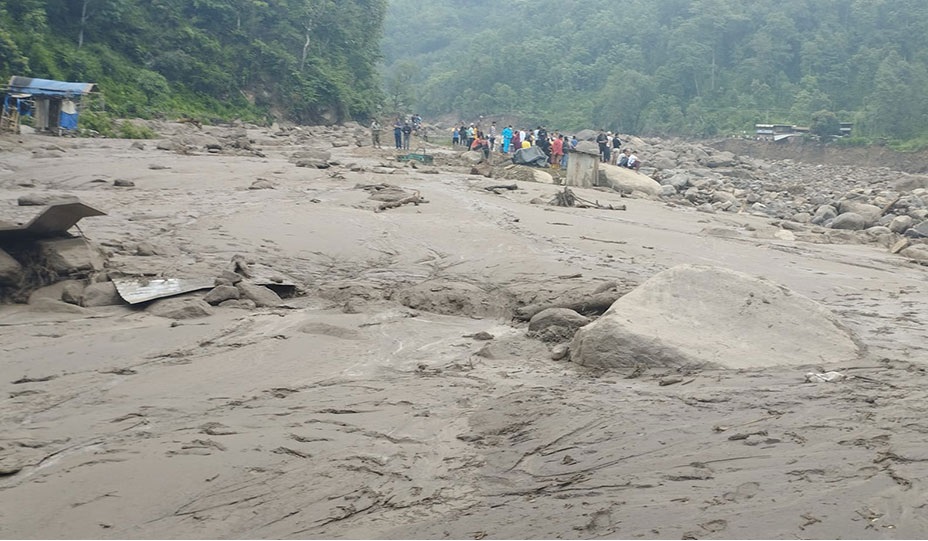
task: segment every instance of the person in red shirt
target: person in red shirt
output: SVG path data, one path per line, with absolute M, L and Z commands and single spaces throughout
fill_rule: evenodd
M 560 168 L 561 159 L 564 153 L 563 146 L 563 139 L 556 135 L 551 143 L 551 163 L 553 168 L 558 169 Z

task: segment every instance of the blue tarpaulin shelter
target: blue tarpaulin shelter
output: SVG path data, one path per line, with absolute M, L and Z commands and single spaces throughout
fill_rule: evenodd
M 50 131 L 58 133 L 62 130 L 76 130 L 78 122 L 78 106 L 80 99 L 94 91 L 95 83 L 68 82 L 18 76 L 12 76 L 7 86 L 3 103 L 5 120 L 8 116 L 11 121 L 13 117 L 12 108 L 20 109 L 21 102 L 27 99 L 34 102 L 34 128 L 41 131 Z M 18 130 L 18 115 L 16 126 L 5 126 Z

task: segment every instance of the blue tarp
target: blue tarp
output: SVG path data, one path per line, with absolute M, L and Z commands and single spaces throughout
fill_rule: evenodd
M 78 97 L 91 92 L 95 83 L 66 82 L 17 76 L 13 76 L 10 80 L 9 85 L 9 92 L 28 94 L 35 96 Z

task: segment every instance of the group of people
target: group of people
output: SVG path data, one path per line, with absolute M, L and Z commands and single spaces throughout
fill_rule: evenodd
M 630 148 L 621 149 L 621 141 L 617 134 L 614 134 L 610 131 L 601 130 L 596 139 L 599 149 L 600 160 L 605 163 L 633 169 L 637 171 L 641 165 L 639 158 L 631 152 Z
M 499 131 L 494 121 L 485 132 L 477 125 L 473 123 L 468 124 L 462 123 L 452 129 L 452 146 L 462 146 L 468 150 L 481 151 L 487 159 L 491 152 L 499 151 L 503 154 L 513 153 L 519 149 L 536 146 L 546 155 L 551 166 L 555 168 L 566 167 L 569 153 L 574 150 L 579 142 L 576 136 L 569 136 L 556 132 L 549 134 L 545 127 L 540 125 L 535 129 L 513 129 L 511 124 Z M 640 169 L 641 161 L 629 148 L 621 149 L 621 139 L 610 131 L 601 130 L 596 138 L 601 162 L 636 170 Z M 422 117 L 416 114 L 407 119 L 398 116 L 393 126 L 396 149 L 409 149 L 411 135 L 421 128 Z M 381 148 L 380 135 L 383 128 L 374 118 L 371 124 L 372 143 L 375 148 Z
M 402 149 L 409 150 L 410 146 L 410 140 L 413 133 L 419 133 L 424 129 L 422 126 L 422 119 L 420 115 L 415 114 L 408 118 L 397 117 L 393 125 L 393 130 L 396 149 Z M 381 143 L 381 136 L 383 127 L 376 118 L 373 118 L 370 125 L 372 144 L 373 148 L 382 148 Z

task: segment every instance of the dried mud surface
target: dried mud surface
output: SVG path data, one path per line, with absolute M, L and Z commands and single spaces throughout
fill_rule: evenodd
M 451 151 L 435 148 L 436 171 L 398 166 L 392 150 L 332 146 L 328 132 L 297 138 L 251 129 L 257 155 L 183 154 L 117 140 L 54 140 L 35 135 L 5 140 L 0 157 L 0 215 L 11 222 L 27 219 L 36 209 L 16 206 L 16 198 L 29 193 L 72 194 L 109 215 L 80 221 L 82 233 L 107 249 L 114 269 L 171 276 L 215 276 L 237 254 L 297 278 L 306 291 L 277 308 L 219 309 L 210 317 L 176 322 L 125 306 L 84 309 L 51 303 L 0 306 L 0 534 L 4 538 L 887 538 L 927 537 L 928 331 L 928 270 L 878 246 L 812 243 L 780 239 L 770 219 L 744 214 L 710 214 L 604 191 L 575 190 L 587 199 L 626 205 L 627 211 L 563 208 L 530 203 L 550 199 L 560 187 L 519 181 L 519 189 L 496 194 L 482 188 L 499 182 L 468 173 Z M 809 358 L 809 366 L 735 370 L 594 372 L 551 359 L 550 344 L 527 337 L 527 323 L 512 319 L 516 307 L 586 295 L 608 283 L 625 292 L 663 269 L 682 263 L 714 264 L 763 276 L 822 303 L 858 334 L 868 352 L 854 363 Z M 379 204 L 362 186 L 382 183 L 419 193 L 428 202 L 375 212 Z M 293 152 L 325 148 L 337 164 L 325 170 L 294 166 Z M 804 383 L 805 371 L 837 370 L 854 377 L 832 385 Z M 137 244 L 150 243 L 154 255 L 138 256 Z M 113 187 L 115 179 L 131 180 L 135 187 Z M 266 189 L 248 189 L 263 178 Z

